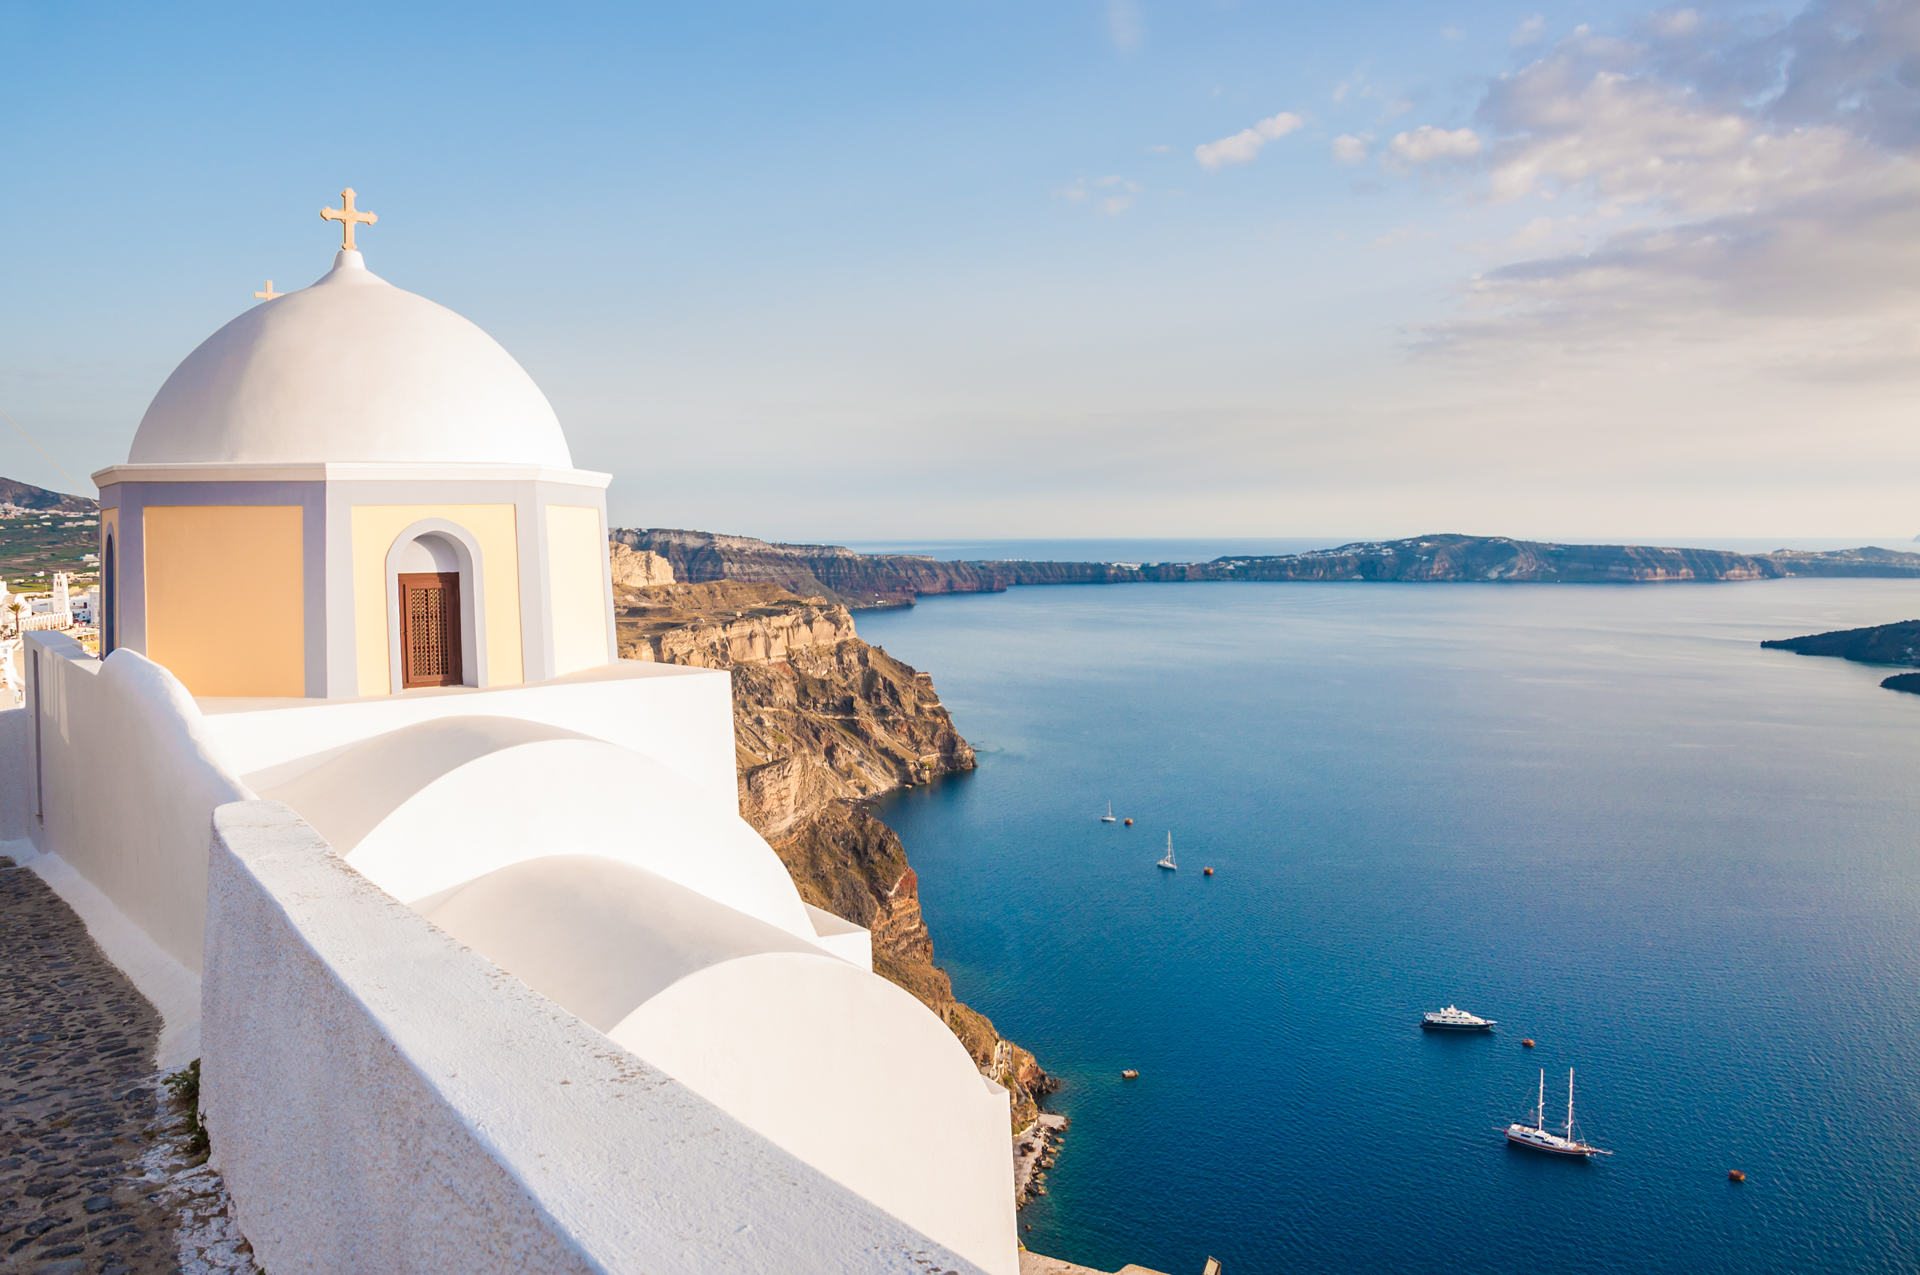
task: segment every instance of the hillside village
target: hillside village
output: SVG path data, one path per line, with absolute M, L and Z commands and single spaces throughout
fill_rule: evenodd
M 99 563 L 97 551 L 99 519 L 95 502 L 0 478 L 0 709 L 19 705 L 23 691 L 17 660 L 22 633 L 50 630 L 66 633 L 88 650 L 96 653 Z

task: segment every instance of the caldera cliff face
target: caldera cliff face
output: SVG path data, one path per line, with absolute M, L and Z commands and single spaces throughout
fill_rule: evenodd
M 741 814 L 781 855 L 805 900 L 871 930 L 875 971 L 909 991 L 943 1019 L 986 1074 L 1008 1086 L 1016 1130 L 1033 1121 L 1039 1097 L 1056 1087 L 1029 1052 L 1001 1038 L 990 1020 L 955 999 L 949 977 L 935 964 L 933 944 L 920 909 L 918 883 L 898 835 L 868 812 L 865 803 L 907 783 L 919 784 L 975 765 L 973 751 L 956 730 L 929 677 L 859 639 L 845 605 L 801 596 L 769 583 L 717 582 L 616 588 L 621 656 L 728 670 L 732 681 Z

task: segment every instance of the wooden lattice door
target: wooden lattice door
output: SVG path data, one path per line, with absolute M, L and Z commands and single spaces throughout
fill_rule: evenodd
M 457 572 L 437 573 L 405 573 L 398 576 L 403 688 L 456 685 L 463 683 L 459 583 Z

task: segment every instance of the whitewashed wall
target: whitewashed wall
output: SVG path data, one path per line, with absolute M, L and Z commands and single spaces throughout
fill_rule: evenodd
M 59 855 L 186 971 L 201 970 L 211 813 L 216 806 L 253 795 L 217 762 L 204 736 L 202 715 L 187 691 L 167 670 L 131 650 L 116 651 L 104 662 L 93 659 L 74 640 L 58 633 L 27 636 L 28 755 L 27 804 L 32 809 L 36 767 L 41 815 L 28 818 L 28 833 L 39 852 Z
M 848 1273 L 945 1271 L 976 1275 L 979 1269 L 777 1148 L 444 934 L 347 867 L 312 829 L 279 803 L 248 802 L 217 811 L 211 863 L 202 1104 L 241 1225 L 263 1265 L 277 1274 L 356 1270 L 443 1272 L 575 1271 Z
M 26 708 L 0 710 L 0 842 L 23 840 L 28 837 L 30 787 L 29 718 Z
M 205 701 L 207 737 L 235 772 L 257 792 L 276 786 L 323 760 L 366 739 L 434 718 L 482 714 L 540 722 L 597 738 L 653 758 L 679 772 L 709 796 L 722 795 L 731 807 L 737 800 L 730 680 L 724 672 L 624 660 L 609 666 L 531 685 L 331 701 Z

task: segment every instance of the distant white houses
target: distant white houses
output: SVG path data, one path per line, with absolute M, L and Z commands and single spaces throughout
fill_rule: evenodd
M 73 627 L 75 620 L 67 573 L 57 571 L 53 576 L 52 593 L 47 597 L 21 598 L 27 608 L 15 615 L 16 632 L 66 629 Z

